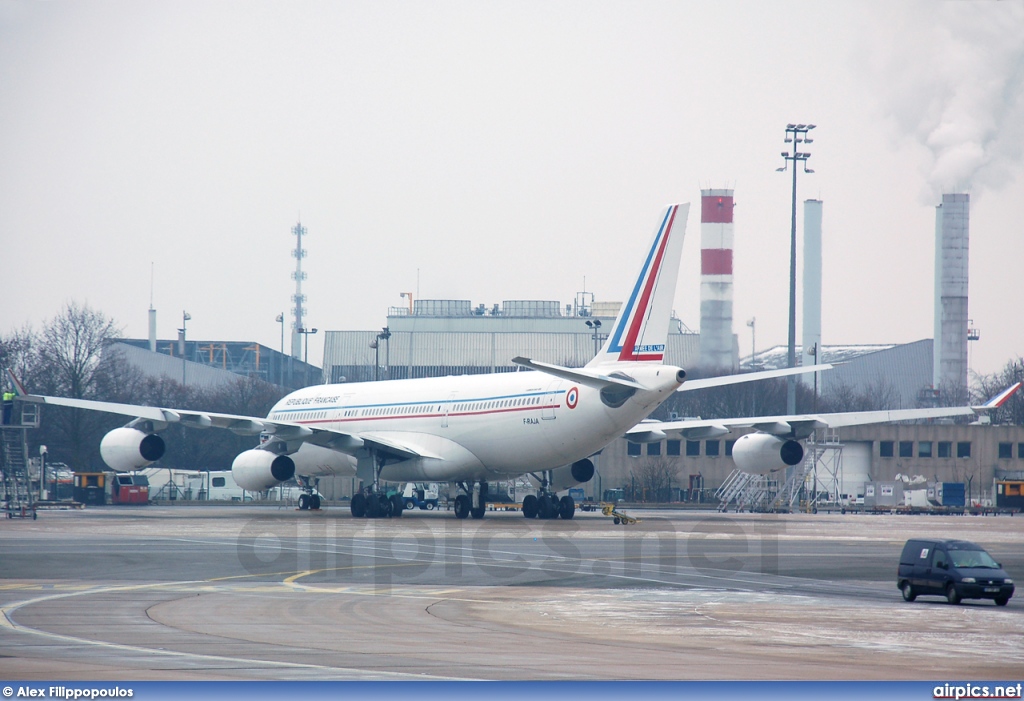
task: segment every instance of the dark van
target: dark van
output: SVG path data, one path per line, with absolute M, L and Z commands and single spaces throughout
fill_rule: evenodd
M 998 606 L 1005 606 L 1014 593 L 1014 584 L 1000 565 L 981 547 L 971 542 L 959 540 L 941 540 L 913 539 L 907 541 L 902 551 L 898 572 L 897 584 L 906 601 L 914 601 L 917 596 L 926 595 L 944 596 L 950 604 L 957 604 L 963 599 L 993 599 Z

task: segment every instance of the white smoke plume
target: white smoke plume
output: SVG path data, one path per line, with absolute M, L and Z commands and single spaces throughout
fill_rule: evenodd
M 879 11 L 880 24 L 872 24 L 877 33 L 876 84 L 881 86 L 880 97 L 887 116 L 893 119 L 901 135 L 922 147 L 926 188 L 924 201 L 934 204 L 943 192 L 997 189 L 1017 174 L 1024 156 L 1024 3 L 1019 0 L 977 2 L 930 2 L 909 4 L 893 3 Z

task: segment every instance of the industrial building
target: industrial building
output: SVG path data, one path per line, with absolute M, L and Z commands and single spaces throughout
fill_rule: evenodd
M 379 331 L 328 331 L 325 336 L 324 367 L 331 382 L 350 382 L 515 371 L 521 369 L 510 361 L 515 355 L 571 367 L 581 367 L 591 360 L 604 342 L 620 306 L 619 302 L 596 302 L 561 305 L 559 301 L 507 300 L 499 305 L 474 305 L 468 300 L 414 300 L 412 308 L 394 307 L 389 310 L 386 327 Z M 685 367 L 695 366 L 699 353 L 699 337 L 676 320 L 670 326 L 665 362 Z
M 928 481 L 965 483 L 976 501 L 994 500 L 993 487 L 996 480 L 1024 480 L 1024 426 L 975 424 L 965 425 L 942 423 L 897 423 L 868 425 L 843 429 L 817 437 L 822 451 L 817 472 L 819 489 L 848 495 L 851 500 L 864 495 L 863 486 L 870 481 L 893 481 L 900 475 L 925 477 Z M 598 476 L 588 488 L 594 495 L 610 489 L 620 489 L 628 496 L 632 490 L 642 500 L 643 474 L 655 466 L 671 477 L 672 499 L 702 498 L 709 501 L 735 470 L 730 451 L 736 439 L 748 431 L 738 430 L 726 437 L 699 441 L 668 440 L 657 443 L 639 444 L 620 439 L 608 446 L 596 461 Z M 701 496 L 687 494 L 691 484 L 699 484 L 704 490 Z M 813 471 L 816 456 L 808 449 L 807 460 Z M 649 494 L 646 500 L 657 501 L 657 495 Z
M 289 390 L 297 389 L 322 382 L 322 373 L 320 369 L 301 360 L 258 343 L 241 341 L 204 341 L 156 340 L 156 351 L 150 351 L 150 339 L 122 339 L 111 346 L 111 350 L 122 354 L 129 363 L 143 371 L 147 376 L 158 377 L 164 376 L 182 383 L 207 388 L 218 387 L 243 377 L 254 377 Z

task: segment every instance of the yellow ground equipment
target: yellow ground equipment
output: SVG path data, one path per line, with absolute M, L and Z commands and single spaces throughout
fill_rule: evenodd
M 639 521 L 639 519 L 625 514 L 616 510 L 614 504 L 608 503 L 602 503 L 602 513 L 606 516 L 612 516 L 614 524 L 630 525 L 635 524 Z

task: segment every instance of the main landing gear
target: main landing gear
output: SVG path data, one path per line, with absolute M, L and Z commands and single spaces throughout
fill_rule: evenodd
M 575 516 L 575 503 L 571 496 L 565 496 L 560 499 L 549 491 L 550 479 L 550 471 L 546 471 L 540 476 L 534 475 L 541 483 L 541 488 L 538 495 L 528 495 L 523 499 L 522 511 L 525 518 L 554 519 L 561 518 L 568 521 Z
M 483 519 L 486 513 L 486 504 L 488 492 L 487 482 L 482 480 L 474 483 L 472 487 L 464 483 L 459 483 L 459 488 L 463 491 L 456 496 L 453 505 L 454 513 L 457 519 L 465 519 L 471 516 L 475 519 Z
M 401 517 L 405 507 L 401 494 L 387 495 L 380 485 L 380 472 L 384 465 L 384 458 L 374 452 L 372 456 L 374 465 L 372 486 L 365 487 L 359 492 L 353 495 L 350 505 L 351 515 L 356 518 L 384 518 Z

